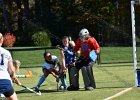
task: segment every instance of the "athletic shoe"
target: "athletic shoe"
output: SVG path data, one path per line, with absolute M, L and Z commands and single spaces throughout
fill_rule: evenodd
M 6 97 L 2 94 L 0 94 L 0 97 L 3 97 L 1 98 Z
M 35 91 L 39 93 L 40 91 L 39 92 L 39 87 L 37 85 L 35 88 Z
M 96 89 L 96 84 L 90 84 L 89 86 L 94 87 L 92 88 Z
M 90 87 L 85 87 L 85 90 L 94 90 L 94 88 L 89 86 Z
M 72 85 L 68 87 L 67 90 L 70 91 L 74 91 L 79 90 L 79 87 L 75 87 Z

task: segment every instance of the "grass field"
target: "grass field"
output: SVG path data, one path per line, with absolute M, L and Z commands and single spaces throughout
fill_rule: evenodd
M 94 67 L 94 73 L 96 81 L 97 89 L 96 89 L 92 91 L 86 91 L 82 88 L 84 87 L 82 79 L 81 72 L 80 73 L 80 78 L 79 80 L 81 89 L 78 91 L 58 91 L 57 93 L 57 89 L 56 87 L 57 85 L 54 78 L 50 75 L 45 81 L 42 85 L 40 89 L 42 93 L 41 97 L 37 95 L 28 91 L 23 88 L 16 85 L 14 85 L 15 88 L 18 96 L 19 98 L 19 100 L 47 100 L 45 99 L 54 100 L 65 100 L 63 99 L 72 100 L 95 100 L 102 100 L 115 94 L 127 88 L 132 87 L 134 86 L 134 82 L 133 65 L 123 64 L 103 64 L 99 65 L 95 64 Z M 37 67 L 35 68 L 22 68 L 20 69 L 20 73 L 26 73 L 27 70 L 31 70 L 33 73 L 33 77 L 31 78 L 19 78 L 22 84 L 23 84 L 31 88 L 32 88 L 37 84 L 38 80 L 42 74 L 41 69 L 42 68 Z M 117 99 L 122 100 L 126 99 L 127 100 L 131 98 L 131 100 L 135 100 L 139 98 L 139 94 L 140 90 L 139 88 L 135 88 L 130 91 L 118 97 L 114 98 L 114 99 L 119 100 Z
M 138 87 L 134 87 L 134 69 L 133 65 L 132 60 L 131 48 L 127 48 L 113 49 L 111 50 L 118 52 L 121 50 L 121 52 L 125 51 L 124 55 L 121 54 L 123 53 L 113 54 L 109 52 L 111 52 L 108 48 L 104 48 L 103 47 L 104 51 L 102 51 L 102 60 L 105 62 L 116 61 L 113 65 L 113 63 L 99 64 L 100 65 L 96 64 L 93 66 L 93 71 L 95 76 L 96 84 L 97 88 L 95 90 L 91 91 L 85 91 L 83 87 L 84 87 L 82 78 L 80 70 L 80 77 L 79 82 L 81 87 L 79 91 L 58 91 L 57 93 L 57 83 L 56 83 L 54 78 L 50 75 L 45 81 L 40 88 L 42 94 L 43 95 L 39 96 L 26 90 L 25 89 L 14 84 L 15 89 L 17 94 L 20 100 L 65 100 L 63 99 L 70 100 L 102 100 L 114 95 L 130 87 L 133 87 L 133 89 L 117 97 L 113 98 L 113 100 L 138 100 L 140 97 L 139 92 L 140 94 L 140 88 Z M 33 74 L 33 78 L 19 78 L 22 84 L 31 88 L 34 88 L 42 74 L 41 65 L 44 61 L 42 55 L 44 51 L 40 50 L 41 51 L 36 51 L 30 52 L 26 51 L 22 52 L 15 52 L 14 54 L 14 58 L 22 61 L 22 65 L 20 69 L 20 74 L 24 74 L 29 70 L 31 70 Z M 50 50 L 54 55 L 55 53 L 58 57 L 60 53 L 56 50 Z M 127 61 L 130 63 L 123 63 L 122 61 L 127 62 Z M 110 56 L 114 56 L 111 59 L 110 58 L 109 60 Z M 120 62 L 121 60 L 121 63 L 116 63 L 116 62 Z M 67 85 L 68 83 L 68 78 L 67 80 Z M 119 57 L 119 59 L 116 58 Z
M 133 53 L 132 49 L 133 51 L 132 47 L 102 47 L 101 49 L 100 62 L 103 63 L 125 63 L 123 62 L 128 63 L 133 63 Z M 43 54 L 45 50 L 35 50 L 31 51 L 16 51 L 12 52 L 14 59 L 20 59 L 18 60 L 22 61 L 22 67 L 33 66 L 41 66 L 44 60 L 43 59 Z M 58 49 L 47 49 L 47 51 L 49 51 L 53 54 L 58 55 L 56 56 L 60 57 L 60 54 Z M 140 48 L 137 48 L 137 57 L 138 59 L 136 60 L 140 61 Z

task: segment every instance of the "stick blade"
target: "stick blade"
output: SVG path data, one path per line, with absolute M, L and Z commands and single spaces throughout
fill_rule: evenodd
M 33 89 L 30 88 L 23 85 L 21 85 L 21 86 L 30 91 L 40 96 L 41 94 L 41 92 L 39 90 L 38 92 L 33 90 Z
M 33 90 L 34 89 L 31 89 L 27 87 L 28 90 L 40 96 L 41 94 L 41 92 L 39 90 L 38 92 Z

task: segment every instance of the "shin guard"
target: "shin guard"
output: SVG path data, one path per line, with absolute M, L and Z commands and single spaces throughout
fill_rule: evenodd
M 92 86 L 95 90 L 96 86 L 95 81 L 93 73 L 92 66 L 88 66 L 86 67 L 88 75 L 90 82 L 90 86 Z
M 90 84 L 90 80 L 88 74 L 87 69 L 84 65 L 81 69 L 83 79 L 85 87 L 88 87 Z
M 77 68 L 73 67 L 72 66 L 70 73 L 70 77 L 71 83 L 75 88 L 79 88 L 79 70 Z

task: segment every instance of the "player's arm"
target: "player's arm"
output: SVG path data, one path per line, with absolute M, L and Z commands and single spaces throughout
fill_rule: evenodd
M 73 56 L 74 54 L 73 50 L 75 46 L 75 45 L 74 41 L 69 41 L 69 43 L 72 48 L 72 50 L 66 49 L 68 50 L 64 50 L 64 52 L 66 55 Z
M 80 57 L 81 53 L 81 49 L 80 45 L 81 43 L 79 38 L 78 38 L 75 43 L 74 50 L 76 57 Z
M 80 48 L 80 39 L 78 38 L 75 43 L 74 50 L 75 54 Z
M 92 42 L 96 52 L 96 54 L 99 54 L 100 52 L 100 47 L 97 41 L 93 38 Z
M 51 69 L 47 69 L 55 78 L 59 78 L 58 77 L 54 71 L 53 73 L 53 68 L 49 68 Z
M 62 61 L 62 67 L 61 65 L 62 69 L 66 69 L 65 57 L 64 52 L 63 50 L 60 50 L 60 54 Z M 60 64 L 60 63 L 59 62 L 59 64 Z
M 69 41 L 70 44 L 73 49 L 75 46 L 75 42 L 73 41 Z

